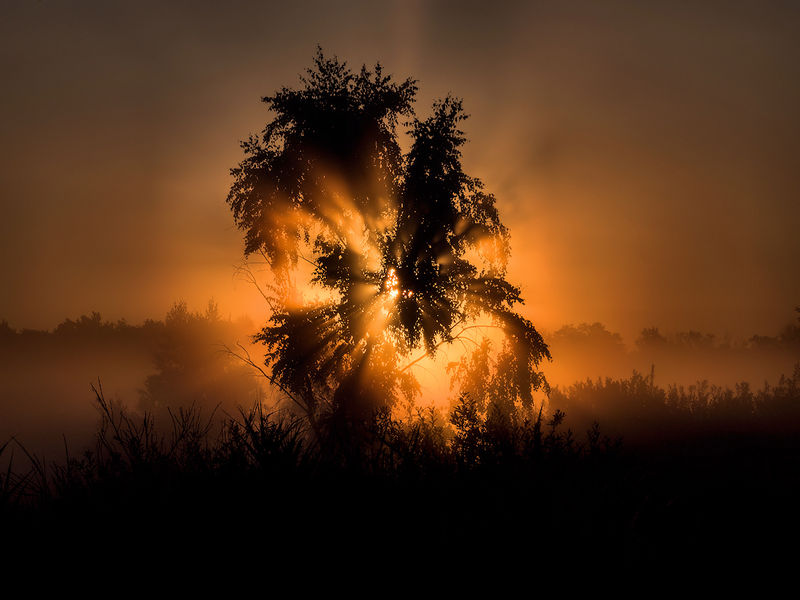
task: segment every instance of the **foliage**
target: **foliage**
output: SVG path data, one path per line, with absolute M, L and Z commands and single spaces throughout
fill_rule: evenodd
M 23 556 L 53 548 L 64 561 L 62 540 L 86 544 L 88 552 L 103 547 L 115 560 L 142 547 L 133 540 L 164 541 L 147 547 L 147 561 L 173 563 L 175 555 L 217 557 L 221 547 L 235 554 L 251 551 L 253 540 L 269 540 L 257 554 L 259 564 L 284 565 L 299 560 L 305 569 L 342 558 L 363 567 L 365 557 L 395 567 L 394 559 L 446 560 L 472 565 L 487 552 L 507 569 L 510 560 L 549 566 L 592 568 L 731 565 L 730 560 L 774 566 L 784 549 L 768 544 L 775 531 L 792 534 L 798 530 L 796 476 L 800 367 L 777 386 L 757 392 L 697 393 L 695 402 L 726 415 L 725 398 L 750 402 L 749 429 L 735 438 L 714 436 L 709 429 L 699 442 L 671 437 L 655 447 L 633 453 L 602 435 L 596 423 L 583 439 L 563 427 L 576 424 L 558 410 L 529 412 L 520 403 L 515 419 L 492 421 L 487 400 L 463 395 L 447 417 L 422 409 L 400 421 L 381 410 L 370 428 L 370 443 L 330 450 L 324 436 L 312 435 L 305 420 L 256 408 L 222 424 L 215 435 L 209 420 L 194 409 L 172 413 L 166 436 L 149 415 L 135 418 L 96 391 L 102 419 L 93 451 L 49 466 L 33 457 L 30 473 L 11 468 L 0 471 L 0 521 L 7 545 Z M 671 407 L 671 392 L 654 387 L 650 378 L 636 376 L 626 382 L 607 382 L 596 387 L 650 402 Z M 707 414 L 673 406 L 699 422 L 707 422 Z M 13 441 L 0 446 L 0 458 L 21 447 Z M 365 549 L 363 557 L 349 551 L 356 547 Z
M 262 253 L 277 278 L 271 322 L 255 337 L 267 347 L 266 360 L 274 380 L 314 417 L 329 408 L 359 418 L 399 397 L 413 395 L 415 387 L 411 371 L 400 362 L 418 349 L 428 355 L 459 337 L 459 329 L 483 317 L 506 332 L 509 349 L 514 355 L 516 394 L 530 404 L 532 391 L 542 383 L 535 368 L 550 352 L 532 323 L 514 311 L 522 301 L 519 290 L 505 279 L 509 245 L 508 233 L 501 221 L 493 197 L 479 180 L 463 172 L 460 151 L 466 140 L 460 126 L 465 117 L 461 101 L 450 96 L 434 103 L 431 116 L 419 119 L 412 110 L 418 85 L 411 79 L 396 83 L 379 65 L 354 72 L 336 58 L 328 59 L 319 50 L 299 89 L 284 88 L 263 99 L 275 116 L 260 134 L 241 143 L 246 158 L 231 171 L 234 181 L 227 199 L 238 226 L 245 231 L 245 253 Z M 289 274 L 303 261 L 311 264 L 310 282 L 325 293 L 317 302 L 295 302 L 308 288 L 298 290 Z M 404 118 L 410 147 L 405 153 L 401 148 L 398 126 Z
M 609 378 L 577 382 L 562 389 L 555 387 L 549 397 L 551 409 L 565 411 L 577 427 L 584 427 L 597 420 L 601 421 L 606 432 L 625 436 L 626 440 L 650 442 L 661 439 L 708 438 L 724 433 L 778 433 L 796 430 L 800 424 L 800 363 L 797 363 L 791 376 L 782 375 L 776 385 L 765 384 L 761 389 L 753 390 L 747 382 L 740 382 L 731 388 L 710 384 L 706 379 L 690 386 L 674 385 L 663 388 L 654 384 L 653 371 L 648 377 L 635 371 L 630 377 L 622 379 Z
M 250 370 L 227 351 L 223 344 L 230 343 L 235 336 L 234 324 L 221 318 L 216 304 L 211 300 L 204 314 L 191 312 L 185 302 L 176 302 L 168 312 L 160 332 L 158 343 L 153 353 L 153 361 L 156 372 L 148 376 L 141 391 L 140 405 L 143 410 L 150 411 L 158 408 L 187 409 L 195 405 L 209 410 L 218 407 L 225 411 L 235 412 L 238 406 L 252 404 L 256 399 L 261 397 L 259 384 Z
M 529 377 L 526 367 L 518 364 L 519 356 L 507 342 L 503 343 L 500 352 L 495 355 L 492 351 L 492 342 L 485 337 L 472 353 L 465 353 L 459 361 L 451 363 L 446 367 L 451 376 L 451 387 L 459 390 L 462 395 L 467 394 L 476 401 L 481 412 L 486 412 L 506 418 L 511 418 L 521 409 L 529 411 L 533 409 L 532 399 L 522 391 L 529 387 L 549 392 L 549 385 L 541 373 L 534 373 L 535 380 L 532 384 L 527 381 L 521 382 L 518 377 Z

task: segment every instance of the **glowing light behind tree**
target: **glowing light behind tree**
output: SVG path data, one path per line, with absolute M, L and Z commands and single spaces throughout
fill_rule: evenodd
M 515 312 L 514 306 L 522 302 L 519 290 L 504 279 L 510 241 L 491 196 L 479 180 L 462 172 L 460 147 L 466 142 L 459 124 L 466 118 L 461 101 L 450 97 L 434 103 L 432 115 L 422 120 L 413 113 L 416 84 L 411 78 L 397 84 L 377 66 L 354 73 L 341 61 L 325 58 L 320 49 L 298 90 L 284 88 L 263 100 L 276 115 L 260 134 L 241 143 L 246 157 L 232 172 L 234 179 L 228 199 L 238 226 L 245 231 L 245 253 L 262 253 L 278 282 L 270 299 L 274 315 L 256 338 L 267 347 L 266 362 L 275 381 L 313 416 L 326 411 L 363 415 L 381 404 L 391 403 L 400 395 L 413 396 L 417 388 L 409 366 L 419 361 L 410 356 L 416 351 L 432 357 L 442 345 L 449 344 L 482 319 L 504 331 L 513 361 L 515 395 L 524 403 L 530 403 L 532 391 L 545 382 L 535 366 L 550 353 L 532 323 Z M 294 272 L 302 261 L 312 267 L 310 282 L 329 292 L 328 298 L 314 303 L 298 303 Z M 412 143 L 407 153 L 400 151 L 397 128 L 403 118 Z

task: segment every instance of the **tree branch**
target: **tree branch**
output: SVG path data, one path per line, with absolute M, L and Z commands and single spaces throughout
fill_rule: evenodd
M 273 375 L 269 374 L 256 363 L 252 359 L 248 351 L 238 340 L 236 344 L 244 354 L 239 354 L 232 350 L 228 346 L 223 345 L 224 349 L 232 356 L 240 360 L 246 364 L 260 372 L 268 381 L 274 385 L 302 410 L 311 419 L 310 411 L 306 404 L 297 398 L 281 383 L 276 379 Z
M 503 329 L 502 325 L 490 324 L 477 324 L 463 327 L 456 335 L 452 336 L 448 335 L 448 339 L 444 339 L 415 359 L 399 370 L 401 374 L 425 358 L 432 355 L 442 345 L 451 343 L 457 340 L 463 340 L 465 339 L 479 345 L 476 341 L 466 336 L 463 336 L 463 333 L 471 329 L 484 328 L 492 328 Z M 460 320 L 451 330 L 455 328 L 462 321 Z

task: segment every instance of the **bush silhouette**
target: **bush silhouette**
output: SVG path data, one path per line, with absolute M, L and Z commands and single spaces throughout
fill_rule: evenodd
M 170 408 L 175 409 L 197 407 L 209 412 L 216 407 L 235 415 L 238 406 L 249 406 L 262 397 L 261 388 L 252 370 L 234 358 L 226 348 L 236 339 L 238 329 L 235 324 L 220 318 L 216 304 L 211 301 L 205 313 L 190 312 L 185 302 L 176 302 L 167 314 L 153 353 L 153 360 L 156 372 L 146 378 L 140 399 L 140 408 L 146 411 Z

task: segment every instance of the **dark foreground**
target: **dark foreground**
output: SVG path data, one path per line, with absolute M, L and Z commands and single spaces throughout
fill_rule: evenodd
M 5 566 L 14 558 L 45 565 L 50 560 L 123 565 L 212 564 L 268 564 L 271 573 L 322 568 L 403 570 L 407 565 L 464 572 L 497 568 L 520 573 L 580 572 L 689 574 L 713 571 L 782 572 L 796 564 L 800 529 L 800 435 L 786 427 L 781 432 L 716 430 L 690 436 L 673 434 L 652 443 L 611 440 L 596 429 L 574 437 L 560 415 L 548 421 L 536 414 L 479 417 L 464 403 L 447 424 L 424 412 L 412 423 L 400 424 L 380 415 L 367 426 L 327 422 L 313 436 L 299 420 L 254 412 L 235 421 L 205 425 L 194 413 L 175 414 L 170 435 L 158 435 L 151 422 L 129 419 L 100 398 L 105 417 L 95 452 L 53 467 L 40 465 L 24 475 L 3 474 L 1 512 Z

